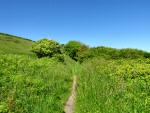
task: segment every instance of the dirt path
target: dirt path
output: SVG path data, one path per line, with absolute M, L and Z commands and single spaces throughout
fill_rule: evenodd
M 66 104 L 64 109 L 65 113 L 73 113 L 75 101 L 76 95 L 76 84 L 77 86 L 76 81 L 76 76 L 74 76 L 72 88 L 71 94 Z

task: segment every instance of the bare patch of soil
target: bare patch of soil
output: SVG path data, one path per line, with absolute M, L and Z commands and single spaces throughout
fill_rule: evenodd
M 73 113 L 75 101 L 76 95 L 76 85 L 77 87 L 76 81 L 76 79 L 77 81 L 76 76 L 74 76 L 72 87 L 71 95 L 70 96 L 67 102 L 66 103 L 65 108 L 64 109 L 65 113 Z

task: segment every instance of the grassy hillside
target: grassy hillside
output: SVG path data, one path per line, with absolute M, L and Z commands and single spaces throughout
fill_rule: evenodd
M 32 54 L 30 50 L 31 50 L 31 48 L 33 41 L 31 41 L 31 40 L 20 37 L 15 36 L 7 34 L 1 33 L 0 34 L 0 54 Z
M 77 57 L 77 62 L 76 62 L 68 56 L 63 53 L 56 56 L 43 58 L 32 57 L 28 54 L 32 54 L 30 51 L 33 42 L 30 40 L 6 34 L 0 34 L 0 102 L 0 113 L 64 113 L 64 106 L 71 92 L 71 87 L 73 76 L 77 75 L 77 82 L 75 106 L 74 113 L 150 113 L 150 53 L 139 50 L 133 49 L 117 49 L 105 47 L 101 47 L 89 48 L 83 46 L 76 51 L 76 45 L 69 48 L 69 52 Z M 47 49 L 46 42 L 44 42 L 39 51 Z M 62 59 L 61 55 L 62 55 L 64 59 L 63 63 L 59 61 Z M 2 55 L 5 53 L 7 55 Z

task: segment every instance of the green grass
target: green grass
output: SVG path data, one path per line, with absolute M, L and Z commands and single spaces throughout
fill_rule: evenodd
M 63 111 L 64 105 L 70 93 L 72 82 L 72 76 L 74 72 L 72 69 L 72 65 L 70 61 L 68 60 L 67 59 L 68 63 L 66 64 L 59 63 L 51 59 L 45 58 L 40 59 L 28 57 L 29 56 L 15 55 L 1 55 L 0 58 L 0 109 L 0 113 L 54 113 L 63 113 Z
M 0 55 L 0 112 L 3 113 L 64 113 L 63 109 L 66 101 L 70 94 L 71 90 L 72 81 L 73 75 L 78 76 L 77 83 L 77 94 L 75 108 L 75 113 L 150 113 L 150 59 L 114 60 L 107 60 L 100 58 L 93 59 L 81 64 L 76 63 L 67 57 L 65 57 L 65 63 L 59 63 L 53 59 L 45 58 L 40 59 L 27 56 L 28 55 Z
M 19 37 L 15 36 L 2 33 L 0 33 L 0 54 L 26 54 L 30 55 L 28 54 L 33 54 L 31 51 L 31 49 L 33 41 L 29 40 L 30 39 L 26 39 Z
M 85 62 L 87 63 L 82 64 L 83 68 L 82 72 L 80 74 L 77 91 L 77 96 L 75 113 L 150 113 L 150 60 L 143 59 L 143 60 L 110 60 L 98 59 L 94 59 L 90 61 Z
M 0 113 L 64 113 L 64 107 L 65 103 L 71 92 L 72 79 L 74 75 L 78 76 L 77 79 L 77 94 L 75 106 L 75 113 L 150 113 L 150 59 L 145 59 L 149 57 L 141 57 L 130 59 L 123 59 L 125 58 L 118 59 L 115 56 L 115 60 L 102 55 L 101 52 L 97 51 L 98 55 L 93 58 L 87 60 L 81 64 L 75 62 L 65 55 L 65 63 L 58 62 L 55 58 L 43 58 L 39 59 L 31 56 L 34 54 L 30 51 L 32 46 L 33 41 L 19 37 L 14 36 L 6 34 L 0 33 Z M 114 54 L 114 51 L 109 53 Z M 104 53 L 107 51 L 103 51 Z M 96 52 L 92 53 L 95 54 Z

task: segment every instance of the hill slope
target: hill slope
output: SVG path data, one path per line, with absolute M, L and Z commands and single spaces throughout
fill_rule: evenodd
M 32 54 L 31 50 L 30 52 L 33 41 L 31 41 L 31 40 L 20 37 L 15 36 L 3 33 L 0 33 L 0 54 Z

